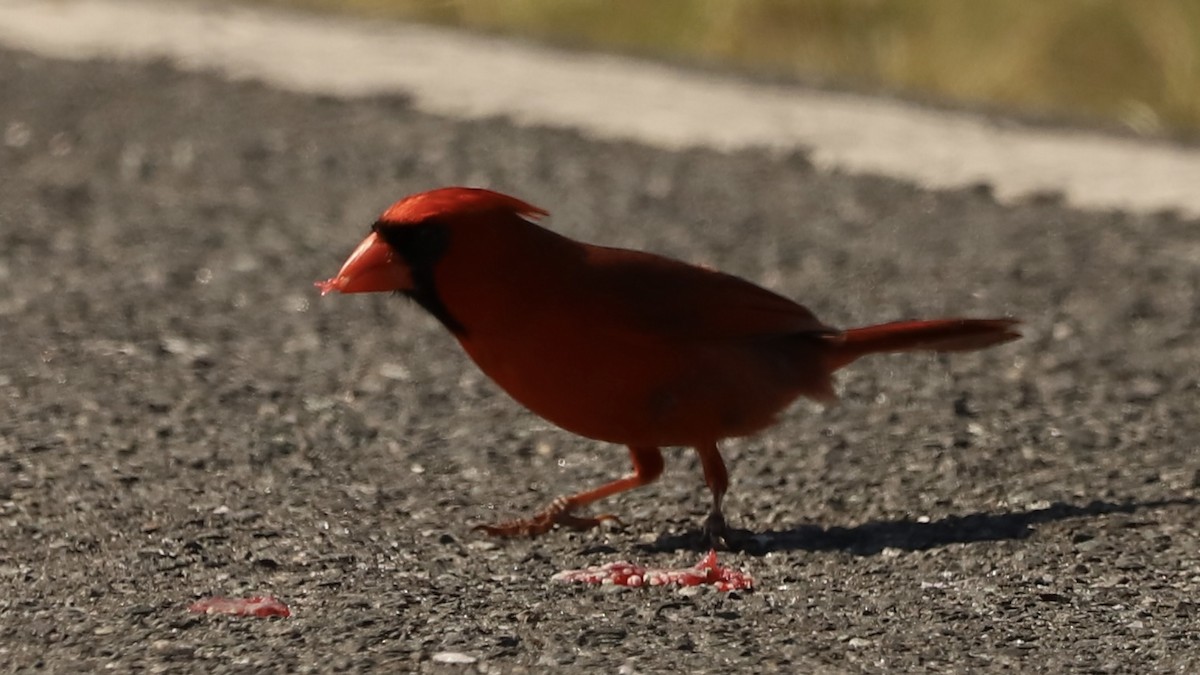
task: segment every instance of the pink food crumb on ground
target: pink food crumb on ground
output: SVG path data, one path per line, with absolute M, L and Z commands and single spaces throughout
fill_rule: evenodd
M 290 610 L 285 604 L 271 596 L 255 596 L 247 598 L 234 598 L 216 597 L 204 598 L 197 601 L 188 607 L 189 611 L 194 613 L 215 614 L 222 614 L 234 616 L 249 616 L 262 618 L 275 617 L 290 617 Z
M 723 567 L 718 563 L 716 551 L 712 549 L 701 562 L 690 568 L 662 569 L 648 568 L 625 561 L 620 561 L 578 570 L 567 570 L 555 574 L 551 579 L 559 581 L 634 587 L 649 586 L 689 586 L 712 585 L 721 591 L 745 590 L 753 588 L 754 581 L 751 576 L 741 571 Z

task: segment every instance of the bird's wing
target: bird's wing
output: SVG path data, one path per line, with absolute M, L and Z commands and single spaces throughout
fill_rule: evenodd
M 648 253 L 595 246 L 588 248 L 584 274 L 596 317 L 603 317 L 611 325 L 625 325 L 645 333 L 696 340 L 748 338 L 808 333 L 820 335 L 839 332 L 820 321 L 804 306 L 738 277 Z

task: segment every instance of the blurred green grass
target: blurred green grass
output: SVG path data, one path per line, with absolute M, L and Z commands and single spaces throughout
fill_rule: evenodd
M 723 67 L 856 89 L 892 91 L 922 99 L 1019 112 L 1031 116 L 1119 126 L 1144 134 L 1200 138 L 1200 0 L 248 0 L 262 4 L 347 12 L 483 30 L 557 44 Z

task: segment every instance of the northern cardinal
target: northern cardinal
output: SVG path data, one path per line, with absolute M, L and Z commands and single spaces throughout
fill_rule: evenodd
M 804 306 L 734 276 L 648 253 L 581 243 L 532 223 L 548 212 L 515 198 L 484 189 L 448 187 L 408 196 L 386 209 L 334 278 L 317 283 L 323 294 L 398 291 L 416 301 L 448 329 L 483 372 L 520 403 L 552 423 L 581 436 L 628 446 L 633 473 L 594 489 L 556 499 L 532 517 L 480 527 L 496 536 L 536 536 L 560 525 L 583 530 L 617 517 L 577 515 L 579 508 L 606 497 L 653 482 L 663 471 L 662 446 L 691 446 L 698 452 L 713 501 L 704 532 L 719 539 L 726 533 L 721 501 L 728 487 L 727 471 L 717 446 L 720 440 L 752 434 L 774 424 L 777 415 L 800 395 L 833 402 L 832 373 L 865 355 L 879 352 L 975 350 L 1020 338 L 1014 319 L 946 319 L 894 322 L 843 331 L 823 324 Z

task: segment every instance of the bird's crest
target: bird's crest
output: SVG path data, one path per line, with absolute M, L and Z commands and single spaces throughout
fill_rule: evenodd
M 379 218 L 379 223 L 394 224 L 415 224 L 432 217 L 463 216 L 473 216 L 494 213 L 509 213 L 532 220 L 548 215 L 547 211 L 510 196 L 486 189 L 462 187 L 446 187 L 408 196 L 389 207 Z

